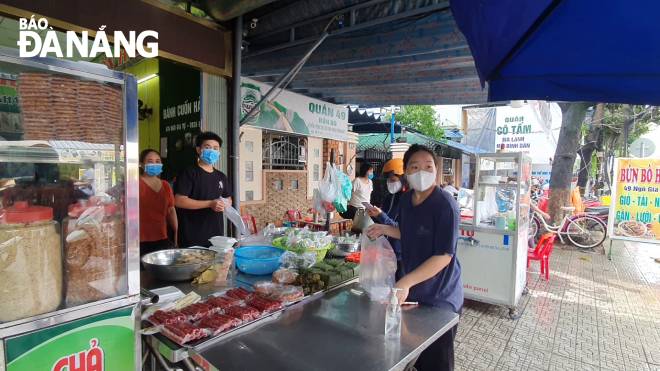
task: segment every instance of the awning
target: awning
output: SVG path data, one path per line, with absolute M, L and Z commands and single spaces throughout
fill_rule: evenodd
M 564 101 L 581 101 L 660 105 L 660 25 L 658 18 L 660 2 L 655 1 L 541 0 L 502 0 L 498 1 L 478 0 L 451 0 L 451 7 L 456 23 L 468 41 L 482 84 L 488 83 L 490 101 L 498 101 L 530 99 Z
M 460 158 L 463 154 L 472 155 L 485 153 L 480 149 L 450 140 L 439 141 L 421 134 L 412 132 L 408 132 L 405 136 L 405 142 L 411 144 L 417 144 L 424 145 L 433 149 L 439 155 L 443 157 Z M 386 133 L 368 133 L 359 135 L 357 151 L 373 150 L 388 151 L 390 144 L 390 135 Z M 401 141 L 402 134 L 395 132 L 395 141 Z
M 451 13 L 448 0 L 425 0 L 421 1 L 399 0 L 280 0 L 244 15 L 245 20 L 259 19 L 254 28 L 247 30 L 246 47 L 242 59 L 244 76 L 263 82 L 272 84 L 297 63 L 330 22 L 329 36 L 312 55 L 300 72 L 287 88 L 292 91 L 333 103 L 357 104 L 372 107 L 395 104 L 460 104 L 485 102 L 486 92 L 480 85 L 467 42 L 457 27 Z

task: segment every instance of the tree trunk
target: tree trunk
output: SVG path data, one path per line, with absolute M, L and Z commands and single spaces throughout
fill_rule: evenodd
M 598 149 L 599 139 L 601 136 L 602 122 L 604 118 L 604 103 L 599 103 L 596 107 L 589 130 L 585 139 L 585 143 L 578 153 L 580 156 L 580 164 L 578 178 L 578 188 L 579 186 L 581 195 L 584 195 L 585 190 L 589 179 L 590 171 L 592 167 L 591 161 L 593 153 Z
M 571 183 L 573 175 L 573 169 L 577 155 L 577 151 L 579 147 L 581 127 L 587 108 L 592 104 L 586 103 L 562 103 L 560 106 L 562 110 L 562 125 L 559 136 L 551 173 L 550 184 L 551 194 L 549 202 L 549 213 L 555 223 L 559 223 L 562 218 L 561 207 L 570 205 L 570 201 Z
M 634 110 L 632 105 L 625 105 L 623 106 L 625 117 L 623 135 L 623 157 L 628 157 L 629 141 L 629 137 L 631 132 L 634 128 L 635 119 L 634 116 Z

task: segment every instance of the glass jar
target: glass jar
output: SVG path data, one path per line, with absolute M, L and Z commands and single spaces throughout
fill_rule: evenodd
M 0 296 L 0 321 L 5 322 L 16 320 L 50 312 L 58 309 L 62 301 L 62 256 L 61 239 L 59 233 L 59 224 L 53 220 L 53 208 L 29 205 L 24 201 L 20 201 L 5 209 L 0 228 Z
M 68 307 L 117 296 L 126 291 L 125 255 L 125 242 L 123 218 L 118 214 L 118 208 L 112 204 L 106 205 L 87 203 L 78 203 L 70 208 L 69 213 L 70 217 L 64 220 L 65 243 L 64 252 L 65 284 L 65 302 Z

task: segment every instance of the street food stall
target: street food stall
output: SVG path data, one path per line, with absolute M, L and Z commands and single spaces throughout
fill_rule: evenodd
M 137 111 L 136 82 L 133 77 L 94 64 L 37 58 L 21 58 L 12 50 L 0 49 L 0 72 L 13 81 L 16 110 L 15 137 L 0 144 L 0 285 L 2 296 L 0 307 L 0 369 L 9 371 L 30 370 L 72 370 L 79 365 L 85 365 L 87 370 L 129 370 L 138 365 L 141 354 L 137 331 L 139 311 L 139 285 L 137 191 Z
M 142 258 L 147 268 L 142 274 L 141 284 L 150 297 L 160 297 L 158 303 L 144 302 L 143 323 L 144 344 L 150 355 L 145 366 L 149 366 L 149 359 L 167 369 L 175 365 L 191 370 L 197 365 L 205 370 L 259 369 L 288 370 L 331 370 L 357 367 L 376 370 L 402 370 L 410 363 L 432 342 L 458 323 L 458 315 L 448 310 L 429 307 L 410 306 L 403 311 L 401 334 L 399 338 L 387 338 L 384 331 L 386 303 L 371 301 L 366 291 L 356 282 L 361 266 L 350 258 L 350 254 L 333 254 L 338 246 L 349 245 L 346 251 L 354 250 L 355 242 L 331 237 L 325 231 L 315 231 L 305 228 L 280 228 L 271 230 L 272 234 L 244 238 L 232 253 L 223 255 L 223 260 L 235 258 L 230 271 L 202 283 L 166 280 L 171 275 L 160 275 L 152 270 L 150 254 Z M 212 250 L 226 251 L 228 245 L 211 247 Z
M 476 172 L 472 202 L 462 214 L 471 216 L 461 218 L 457 255 L 461 263 L 465 298 L 492 304 L 502 305 L 510 308 L 510 317 L 516 317 L 515 311 L 526 284 L 526 264 L 528 245 L 528 228 L 530 212 L 531 161 L 524 153 L 477 154 L 476 161 Z

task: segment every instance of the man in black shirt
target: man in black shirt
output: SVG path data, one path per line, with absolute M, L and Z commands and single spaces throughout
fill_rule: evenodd
M 184 247 L 197 246 L 210 246 L 209 238 L 224 234 L 223 218 L 224 204 L 221 198 L 227 198 L 231 201 L 231 192 L 229 180 L 225 174 L 217 170 L 213 166 L 219 159 L 222 140 L 217 134 L 210 132 L 204 132 L 197 136 L 195 145 L 198 158 L 197 164 L 184 170 L 177 178 L 174 186 L 175 200 L 179 222 L 179 232 L 180 246 Z

